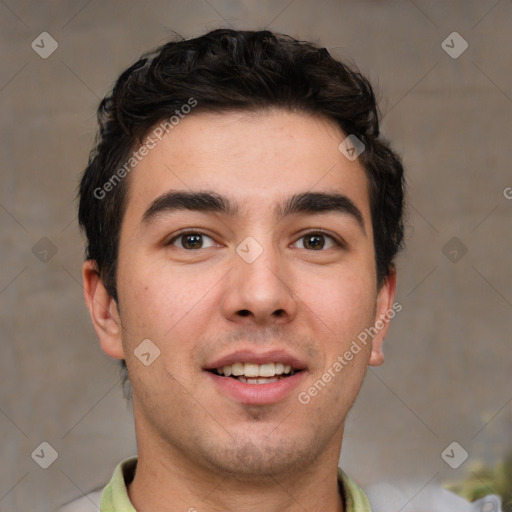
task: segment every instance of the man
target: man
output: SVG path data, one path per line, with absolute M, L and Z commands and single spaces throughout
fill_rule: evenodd
M 358 394 L 368 365 L 383 363 L 382 344 L 396 310 L 394 258 L 402 242 L 403 172 L 400 161 L 379 134 L 377 110 L 371 86 L 358 72 L 333 59 L 325 49 L 269 32 L 217 30 L 195 39 L 167 43 L 126 70 L 99 108 L 99 136 L 80 186 L 79 221 L 87 236 L 87 258 L 83 268 L 85 297 L 102 349 L 125 367 L 133 401 L 138 457 L 122 463 L 101 495 L 101 512 L 236 511 L 371 511 L 366 495 L 337 467 L 346 417 Z

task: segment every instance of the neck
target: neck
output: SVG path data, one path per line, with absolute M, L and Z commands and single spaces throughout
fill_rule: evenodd
M 302 512 L 306 510 L 313 512 L 343 512 L 343 505 L 338 486 L 336 468 L 332 469 L 331 478 L 320 479 L 310 475 L 307 479 L 302 475 L 297 475 L 293 478 L 268 478 L 266 482 L 261 481 L 239 481 L 231 475 L 212 475 L 204 479 L 179 471 L 170 471 L 164 466 L 156 466 L 152 459 L 150 468 L 145 457 L 141 457 L 138 462 L 136 476 L 128 489 L 130 500 L 138 512 L 149 512 L 153 510 L 168 512 L 179 510 L 194 512 L 219 512 L 227 510 L 236 510 L 240 512 L 259 512 L 263 509 L 269 512 Z
M 128 488 L 129 497 L 137 512 L 169 512 L 179 510 L 191 512 L 219 512 L 227 510 L 236 510 L 240 512 L 259 512 L 263 509 L 269 512 L 343 512 L 343 502 L 339 490 L 337 478 L 337 466 L 341 443 L 341 435 L 336 449 L 328 450 L 305 468 L 288 474 L 281 474 L 240 478 L 238 474 L 221 471 L 217 468 L 208 468 L 199 461 L 195 461 L 178 450 L 161 441 L 156 443 L 149 441 L 152 437 L 140 436 L 138 430 L 137 437 L 139 456 L 135 478 Z

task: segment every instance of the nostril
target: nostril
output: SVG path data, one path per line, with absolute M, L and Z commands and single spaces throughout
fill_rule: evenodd
M 249 310 L 245 309 L 238 311 L 238 314 L 243 317 L 249 316 L 251 314 Z
M 273 315 L 277 317 L 281 317 L 285 315 L 285 311 L 283 309 L 279 309 L 275 311 L 274 311 Z

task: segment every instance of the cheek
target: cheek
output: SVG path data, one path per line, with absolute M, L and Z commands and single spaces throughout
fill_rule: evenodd
M 299 292 L 301 298 L 307 306 L 323 320 L 334 336 L 342 335 L 343 337 L 356 335 L 362 329 L 373 323 L 376 304 L 376 286 L 373 273 L 364 267 L 359 269 L 354 266 L 340 269 L 321 278 L 309 278 L 309 288 Z
M 218 309 L 215 293 L 215 284 L 220 280 L 215 271 L 212 275 L 206 272 L 191 271 L 183 267 L 171 269 L 168 265 L 159 265 L 152 268 L 132 265 L 124 269 L 124 275 L 131 276 L 123 281 L 121 272 L 119 277 L 125 286 L 120 288 L 120 298 L 123 302 L 122 307 L 125 313 L 122 317 L 124 330 L 123 342 L 132 349 L 142 340 L 147 338 L 153 341 L 161 350 L 162 361 L 166 360 L 168 353 L 172 353 L 174 360 L 178 359 L 185 342 L 192 343 L 204 330 L 205 325 Z
M 123 300 L 123 345 L 134 391 L 142 401 L 149 404 L 159 402 L 164 403 L 170 398 L 162 395 L 162 390 L 173 389 L 174 400 L 178 400 L 176 393 L 182 387 L 175 382 L 185 382 L 185 377 L 190 376 L 193 365 L 192 357 L 197 351 L 194 344 L 204 330 L 204 310 L 215 307 L 208 296 L 204 297 L 204 289 L 200 286 L 187 286 L 184 279 L 178 273 L 172 275 L 163 271 L 133 273 L 127 283 L 124 294 L 120 295 Z M 150 340 L 152 344 L 146 352 L 158 354 L 157 358 L 147 366 L 136 354 L 141 352 L 138 348 L 143 340 Z

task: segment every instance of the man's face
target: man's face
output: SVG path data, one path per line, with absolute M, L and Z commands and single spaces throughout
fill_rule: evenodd
M 375 261 L 367 179 L 361 165 L 342 156 L 337 146 L 346 136 L 331 122 L 296 113 L 263 111 L 255 113 L 193 114 L 183 120 L 150 151 L 131 173 L 127 209 L 121 229 L 117 280 L 121 328 L 116 355 L 125 357 L 132 383 L 134 408 L 139 446 L 154 446 L 178 459 L 188 460 L 212 470 L 247 475 L 276 474 L 297 469 L 320 459 L 333 448 L 336 461 L 345 418 L 360 388 L 368 364 L 381 362 L 377 345 L 372 355 L 370 342 L 305 404 L 298 394 L 308 390 L 347 351 L 360 332 L 371 326 L 391 303 L 393 287 L 387 282 L 377 291 Z M 134 352 L 143 340 L 150 340 L 161 352 L 151 365 L 142 364 Z M 243 376 L 224 375 L 243 370 Z M 284 376 L 290 365 L 294 373 Z M 380 344 L 380 333 L 373 342 Z

